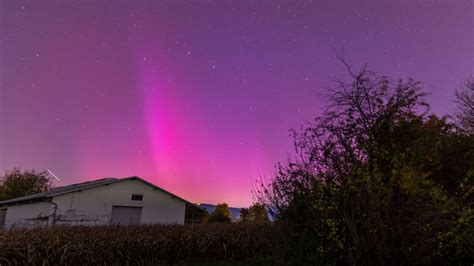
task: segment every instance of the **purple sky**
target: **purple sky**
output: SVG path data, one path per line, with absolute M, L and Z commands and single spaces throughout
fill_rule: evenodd
M 59 185 L 110 176 L 120 177 L 137 175 L 194 202 L 226 202 L 234 206 L 244 206 L 251 202 L 252 181 L 259 175 L 270 176 L 277 161 L 285 161 L 292 149 L 288 129 L 298 127 L 318 114 L 323 104 L 320 94 L 333 78 L 344 75 L 344 69 L 335 59 L 336 51 L 344 49 L 347 61 L 356 67 L 367 62 L 372 70 L 398 78 L 412 77 L 429 84 L 427 88 L 433 112 L 442 115 L 451 112 L 454 88 L 473 73 L 474 46 L 473 1 L 313 1 L 104 1 L 16 1 L 0 0 L 0 172 L 15 167 L 49 169 L 64 180 Z

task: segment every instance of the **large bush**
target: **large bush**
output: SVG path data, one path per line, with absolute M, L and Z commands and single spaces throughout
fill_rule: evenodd
M 260 199 L 277 217 L 279 223 L 285 225 L 288 238 L 287 254 L 304 262 L 324 264 L 342 263 L 360 265 L 377 264 L 405 265 L 443 263 L 472 263 L 474 251 L 473 213 L 474 151 L 474 136 L 446 120 L 427 115 L 429 107 L 423 100 L 422 84 L 414 81 L 395 81 L 371 72 L 364 68 L 355 74 L 348 67 L 350 81 L 339 81 L 328 94 L 328 106 L 323 114 L 300 131 L 294 131 L 294 142 L 296 157 L 287 164 L 279 164 L 277 175 L 257 193 Z

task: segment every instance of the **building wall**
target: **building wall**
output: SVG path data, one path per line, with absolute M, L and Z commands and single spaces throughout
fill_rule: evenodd
M 142 207 L 140 224 L 153 223 L 184 224 L 185 212 L 185 203 L 180 200 L 173 198 L 169 195 L 146 184 L 138 180 L 128 180 L 107 185 L 70 193 L 54 197 L 52 201 L 57 204 L 56 217 L 56 224 L 81 224 L 94 225 L 107 224 L 111 221 L 112 206 L 127 206 Z M 143 195 L 143 201 L 131 201 L 132 194 L 138 194 Z
M 48 225 L 48 217 L 52 211 L 53 205 L 47 202 L 38 202 L 29 204 L 8 206 L 6 211 L 5 222 L 4 226 L 7 228 L 13 226 L 13 225 L 31 227 L 35 226 Z

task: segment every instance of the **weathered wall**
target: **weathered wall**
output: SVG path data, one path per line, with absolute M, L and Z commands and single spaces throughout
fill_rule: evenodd
M 177 199 L 172 199 L 171 196 L 144 183 L 138 180 L 128 180 L 112 184 L 93 188 L 54 197 L 52 201 L 57 204 L 57 208 L 56 215 L 58 224 L 86 224 L 91 225 L 106 224 L 110 222 L 112 210 L 112 206 L 129 206 L 142 207 L 141 223 L 171 223 L 184 224 L 185 210 L 185 203 Z M 143 195 L 143 201 L 131 201 L 132 194 L 139 194 Z
M 19 205 L 9 206 L 7 209 L 4 226 L 7 228 L 14 225 L 19 226 L 26 226 L 28 227 L 33 226 L 48 225 L 48 217 L 53 210 L 53 204 L 46 202 L 38 202 L 40 203 L 35 203 Z

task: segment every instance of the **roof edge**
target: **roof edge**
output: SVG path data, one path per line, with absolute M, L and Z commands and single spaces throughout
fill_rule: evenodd
M 53 197 L 71 193 L 88 189 L 95 188 L 101 186 L 108 185 L 125 181 L 137 180 L 147 185 L 152 187 L 152 188 L 160 191 L 187 204 L 198 207 L 201 211 L 202 209 L 198 205 L 190 202 L 176 195 L 141 178 L 137 176 L 129 176 L 131 177 L 117 178 L 111 179 L 107 182 L 100 183 L 94 184 L 93 182 L 90 186 L 82 187 L 78 187 L 77 189 L 73 189 L 68 191 L 58 191 L 58 192 L 45 195 L 39 192 L 37 197 L 27 197 L 30 196 L 34 196 L 35 194 L 24 196 L 29 198 L 22 199 L 22 197 L 6 200 L 2 202 L 0 200 L 0 207 L 4 207 L 6 206 L 26 204 L 30 202 L 36 202 L 40 201 L 40 202 Z M 81 184 L 82 183 L 77 184 L 73 184 L 69 186 Z

